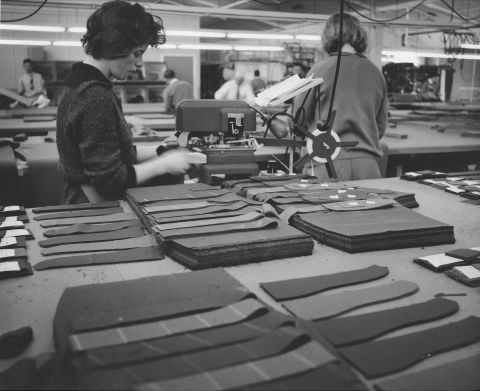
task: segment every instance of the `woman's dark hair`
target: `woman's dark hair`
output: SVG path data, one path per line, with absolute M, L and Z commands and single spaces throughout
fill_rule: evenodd
M 165 36 L 163 32 L 163 24 L 161 18 L 150 14 L 139 4 L 132 5 L 125 1 L 121 0 L 110 1 L 105 3 L 90 16 L 87 21 L 87 31 L 81 40 L 83 46 L 86 53 L 93 56 L 96 59 L 114 59 L 127 57 L 135 47 L 147 44 L 153 46 L 165 43 Z
M 343 14 L 343 25 L 342 44 L 350 44 L 355 49 L 357 53 L 362 54 L 366 51 L 367 45 L 367 34 L 365 30 L 361 25 L 359 20 L 355 17 L 349 14 Z M 337 52 L 342 49 L 339 48 L 340 38 L 340 14 L 332 15 L 327 21 L 322 36 L 323 45 L 326 52 L 330 54 Z

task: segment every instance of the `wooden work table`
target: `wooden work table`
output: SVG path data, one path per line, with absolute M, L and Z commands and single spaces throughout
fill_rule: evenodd
M 435 273 L 412 262 L 413 257 L 442 253 L 453 248 L 467 248 L 480 246 L 480 206 L 463 203 L 460 197 L 428 186 L 393 178 L 377 180 L 357 181 L 355 185 L 411 192 L 415 193 L 420 206 L 415 211 L 455 226 L 456 244 L 419 248 L 412 248 L 351 254 L 317 243 L 311 256 L 277 260 L 226 268 L 230 273 L 263 300 L 281 311 L 282 307 L 272 300 L 259 286 L 260 282 L 334 273 L 362 268 L 374 264 L 388 267 L 390 272 L 386 278 L 366 283 L 362 286 L 373 286 L 396 280 L 407 280 L 418 284 L 420 288 L 416 294 L 390 302 L 374 305 L 351 312 L 346 316 L 423 302 L 440 293 L 465 295 L 450 297 L 461 305 L 459 312 L 444 319 L 399 330 L 388 335 L 394 336 L 426 329 L 462 319 L 472 315 L 480 316 L 480 288 L 469 288 L 441 274 Z M 0 330 L 5 332 L 24 326 L 31 326 L 34 331 L 34 341 L 22 357 L 33 357 L 40 353 L 54 351 L 52 321 L 59 298 L 66 287 L 126 280 L 155 275 L 162 275 L 189 271 L 171 259 L 167 258 L 159 261 L 112 265 L 78 267 L 40 271 L 31 276 L 0 281 Z M 480 352 L 480 342 L 470 346 L 434 356 L 403 372 L 408 373 L 471 356 Z M 36 241 L 28 241 L 29 260 L 34 265 L 42 260 Z M 42 231 L 29 210 L 30 220 L 28 226 L 39 241 Z M 4 370 L 16 360 L 0 360 L 0 370 Z M 359 288 L 354 286 L 339 289 L 345 290 Z M 125 210 L 129 209 L 128 205 L 123 203 Z M 370 386 L 375 382 L 368 381 Z

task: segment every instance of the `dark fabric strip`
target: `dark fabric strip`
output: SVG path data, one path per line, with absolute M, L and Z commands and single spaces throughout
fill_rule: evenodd
M 79 234 L 84 234 L 104 232 L 110 232 L 132 227 L 141 227 L 142 225 L 139 220 L 127 220 L 129 221 L 100 224 L 75 224 L 71 226 L 64 228 L 48 230 L 43 233 L 45 237 L 53 237 L 66 235 Z
M 261 303 L 253 299 L 247 299 L 242 301 L 217 310 L 200 313 L 194 315 L 135 325 L 119 327 L 112 329 L 94 331 L 74 334 L 69 337 L 72 350 L 77 351 L 81 351 L 115 345 L 137 342 L 143 340 L 159 338 L 177 334 L 190 332 L 207 328 L 218 327 L 222 325 L 240 322 L 254 315 L 255 313 L 264 312 L 265 308 Z
M 68 218 L 68 219 L 78 217 L 97 216 L 101 216 L 113 214 L 120 213 L 124 211 L 122 207 L 115 207 L 111 208 L 97 209 L 87 210 L 83 210 L 67 212 L 59 212 L 43 214 L 38 216 L 34 216 L 34 220 L 40 221 L 47 220 L 59 219 Z
M 436 298 L 426 302 L 370 313 L 355 316 L 345 317 L 315 322 L 316 326 L 320 332 L 336 346 L 339 347 L 369 341 L 391 332 L 402 328 L 443 318 L 458 312 L 459 307 L 458 303 L 454 301 L 441 298 Z
M 33 208 L 31 212 L 40 214 L 43 213 L 59 212 L 66 211 L 86 210 L 95 209 L 99 209 L 116 207 L 120 206 L 119 201 L 105 201 L 107 202 L 89 203 L 75 204 L 63 205 L 49 206 Z
M 252 361 L 244 364 L 241 364 L 188 376 L 162 381 L 141 384 L 135 387 L 135 390 L 143 391 L 150 390 L 194 390 L 229 389 L 243 387 L 260 383 L 270 380 L 286 377 L 306 372 L 312 369 L 336 360 L 335 357 L 317 342 L 311 341 L 292 351 L 269 358 Z
M 135 248 L 155 246 L 157 244 L 152 235 L 146 235 L 145 236 L 122 240 L 116 240 L 105 242 L 61 245 L 46 249 L 41 251 L 42 255 L 47 256 L 52 255 L 85 252 L 98 252 L 112 250 L 130 249 Z
M 471 316 L 460 321 L 422 331 L 399 336 L 394 338 L 390 338 L 342 348 L 338 350 L 342 355 L 368 378 L 386 375 L 404 370 L 423 360 L 436 354 L 472 344 L 480 341 L 480 318 Z
M 185 228 L 175 229 L 164 231 L 158 231 L 162 238 L 170 240 L 173 239 L 198 236 L 203 236 L 211 234 L 225 233 L 242 232 L 260 230 L 270 228 L 274 228 L 278 226 L 278 221 L 267 217 L 255 221 L 244 223 L 236 223 L 213 225 L 200 227 Z
M 171 356 L 233 344 L 267 335 L 280 327 L 294 324 L 293 318 L 276 311 L 269 311 L 264 314 L 240 323 L 211 329 L 207 329 L 180 335 L 129 344 L 91 350 L 76 356 L 77 366 L 86 369 L 121 366 L 129 364 L 159 359 Z
M 140 237 L 145 235 L 145 231 L 139 227 L 133 227 L 125 229 L 116 231 L 99 233 L 85 234 L 81 234 L 67 235 L 49 239 L 43 240 L 38 242 L 39 246 L 43 248 L 69 244 L 86 243 L 102 242 L 112 240 L 126 239 Z
M 225 212 L 213 213 L 198 215 L 193 214 L 188 215 L 165 217 L 163 215 L 154 214 L 148 216 L 151 220 L 159 224 L 187 221 L 222 218 L 234 216 L 238 216 L 243 215 L 250 212 L 259 211 L 258 207 L 252 206 L 247 206 L 243 208 L 235 211 Z
M 263 283 L 259 285 L 277 301 L 288 300 L 307 296 L 334 288 L 356 284 L 381 278 L 387 275 L 389 271 L 387 267 L 373 265 L 366 268 L 326 275 L 301 278 L 279 281 Z
M 400 280 L 395 282 L 367 288 L 346 291 L 334 294 L 318 294 L 304 298 L 290 301 L 283 303 L 284 307 L 296 315 L 306 319 L 324 319 L 336 316 L 353 310 L 354 309 L 374 304 L 392 300 L 410 295 L 418 291 L 418 285 L 408 281 Z
M 447 391 L 456 390 L 480 390 L 480 355 L 476 355 L 471 357 L 413 373 L 375 384 L 377 389 L 384 391 L 409 390 L 415 391 L 416 390 L 420 391 L 443 390 Z
M 34 267 L 37 271 L 49 269 L 90 265 L 108 264 L 115 263 L 123 263 L 141 261 L 146 261 L 159 260 L 165 257 L 163 253 L 158 246 L 152 246 L 111 252 L 69 256 L 65 257 L 47 259 L 47 260 L 37 263 Z
M 63 226 L 79 224 L 87 223 L 92 224 L 97 223 L 102 224 L 112 222 L 125 221 L 134 219 L 138 219 L 134 212 L 128 212 L 126 213 L 117 213 L 109 215 L 101 216 L 92 216 L 72 218 L 57 219 L 44 221 L 40 223 L 41 227 L 45 228 L 59 226 Z
M 298 347 L 310 340 L 309 336 L 292 327 L 283 327 L 262 337 L 245 342 L 173 357 L 142 364 L 130 365 L 126 368 L 122 368 L 106 371 L 91 373 L 84 377 L 90 389 L 127 389 L 141 382 L 163 380 L 191 375 L 197 373 L 235 365 L 276 355 Z
M 213 213 L 217 213 L 227 211 L 233 211 L 241 209 L 247 206 L 248 204 L 242 201 L 239 201 L 232 204 L 226 205 L 211 205 L 188 210 L 184 209 L 178 210 L 171 210 L 151 212 L 146 208 L 147 213 L 151 214 L 155 214 L 156 217 L 160 217 L 164 218 L 171 217 L 193 215 L 197 215 Z

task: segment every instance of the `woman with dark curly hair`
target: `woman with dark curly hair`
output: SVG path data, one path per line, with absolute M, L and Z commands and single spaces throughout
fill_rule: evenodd
M 131 132 L 124 118 L 120 104 L 112 90 L 113 85 L 110 79 L 124 80 L 143 66 L 142 56 L 149 45 L 156 46 L 165 42 L 162 20 L 151 15 L 141 5 L 119 0 L 105 3 L 88 18 L 87 31 L 81 40 L 87 57 L 83 62 L 74 64 L 69 75 L 65 81 L 66 87 L 57 111 L 57 146 L 60 158 L 59 168 L 66 182 L 62 198 L 62 203 L 76 203 L 123 198 L 126 188 L 143 184 L 154 177 L 165 174 L 183 174 L 193 163 L 198 162 L 198 156 L 183 150 L 170 150 L 158 156 L 152 148 L 134 147 Z
M 332 128 L 338 135 L 342 141 L 358 141 L 356 147 L 344 147 L 333 162 L 339 180 L 355 180 L 381 177 L 377 159 L 383 154 L 379 141 L 386 129 L 388 105 L 386 83 L 381 71 L 364 54 L 367 48 L 367 34 L 356 17 L 344 13 L 343 20 L 342 46 L 340 49 L 340 14 L 335 14 L 327 20 L 322 36 L 324 50 L 328 56 L 323 60 L 313 65 L 308 74 L 323 78 L 324 82 L 320 86 L 320 94 L 317 100 L 312 90 L 307 98 L 301 118 L 302 124 L 313 132 L 317 127 L 317 122 L 327 120 L 336 66 L 338 50 L 341 50 L 341 62 L 333 105 L 336 114 Z M 328 178 L 325 166 L 312 161 L 305 166 L 305 171 L 323 179 Z M 305 94 L 295 98 L 295 113 L 305 98 Z

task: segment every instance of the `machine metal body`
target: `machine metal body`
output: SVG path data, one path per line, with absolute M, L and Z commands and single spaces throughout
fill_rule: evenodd
M 255 163 L 254 154 L 255 148 L 245 140 L 245 133 L 256 131 L 256 112 L 247 104 L 243 101 L 231 100 L 205 100 L 182 100 L 176 110 L 176 127 L 180 145 L 203 153 L 207 155 L 207 163 L 200 168 L 199 175 L 201 181 L 210 184 L 212 176 L 216 174 L 223 175 L 227 178 L 237 178 L 258 175 L 260 167 Z

